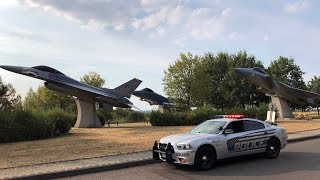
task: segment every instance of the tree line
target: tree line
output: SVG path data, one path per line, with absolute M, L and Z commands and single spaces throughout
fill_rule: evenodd
M 265 67 L 262 62 L 253 55 L 248 55 L 247 51 L 241 51 L 236 53 L 232 53 L 220 52 L 216 54 L 210 52 L 203 55 L 194 55 L 190 53 L 181 53 L 179 58 L 164 71 L 165 75 L 163 79 L 164 91 L 172 100 L 178 104 L 178 110 L 188 110 L 192 107 L 200 107 L 205 105 L 209 105 L 216 109 L 222 110 L 226 108 L 241 107 L 248 107 L 257 106 L 261 103 L 267 103 L 271 100 L 265 94 L 258 92 L 253 84 L 235 74 L 234 68 L 248 68 L 259 67 L 263 69 L 278 80 L 292 87 L 308 90 L 315 92 L 320 93 L 320 77 L 315 76 L 307 83 L 302 79 L 305 72 L 301 70 L 300 66 L 296 64 L 294 59 L 282 56 L 275 60 L 272 60 L 269 66 Z

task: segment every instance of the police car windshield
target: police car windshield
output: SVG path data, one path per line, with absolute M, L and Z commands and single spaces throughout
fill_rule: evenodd
M 220 132 L 219 128 L 220 126 L 224 127 L 225 126 L 227 122 L 223 121 L 206 121 L 202 123 L 195 127 L 195 128 L 190 132 L 195 134 L 197 133 L 214 134 L 218 134 Z

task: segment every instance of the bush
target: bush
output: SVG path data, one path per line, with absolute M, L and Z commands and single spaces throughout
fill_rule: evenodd
M 146 116 L 145 114 L 141 112 L 135 111 L 128 109 L 117 108 L 117 109 L 112 112 L 112 119 L 114 120 L 118 120 L 120 122 L 142 122 L 146 120 Z
M 143 113 L 136 111 L 131 111 L 126 118 L 127 121 L 125 122 L 140 122 L 145 121 L 146 118 L 145 117 L 144 113 Z
M 103 109 L 99 108 L 98 110 L 97 108 L 97 115 L 102 125 L 103 127 L 108 119 L 109 120 L 113 119 L 112 114 L 112 112 L 107 111 Z
M 30 110 L 19 110 L 7 112 L 8 111 L 0 111 L 0 142 L 9 142 L 27 140 L 31 140 L 47 138 L 63 135 L 68 133 L 74 123 L 75 117 L 72 113 L 66 112 L 60 109 L 53 109 L 48 111 L 36 110 L 28 111 Z
M 151 125 L 158 126 L 171 126 L 190 125 L 195 125 L 209 119 L 213 119 L 217 112 L 211 111 L 213 112 L 207 112 L 196 110 L 195 111 L 185 112 L 179 112 L 165 113 L 161 113 L 158 111 L 153 111 L 150 115 L 150 121 Z
M 263 121 L 266 119 L 266 115 L 268 110 L 268 105 L 264 103 L 259 105 L 259 107 L 254 107 L 246 108 L 236 107 L 229 109 L 227 109 L 223 111 L 215 110 L 212 108 L 207 106 L 201 107 L 195 110 L 187 112 L 179 112 L 161 113 L 158 111 L 153 111 L 150 115 L 150 121 L 151 125 L 156 126 L 170 126 L 191 125 L 195 125 L 199 124 L 204 121 L 210 119 L 214 119 L 215 115 L 224 114 L 242 114 L 246 117 L 251 118 L 255 118 Z

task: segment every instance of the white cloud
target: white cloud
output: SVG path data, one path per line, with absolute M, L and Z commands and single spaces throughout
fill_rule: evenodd
M 0 34 L 1 38 L 0 41 L 2 41 L 2 43 L 15 40 L 19 41 L 24 40 L 34 41 L 35 42 L 48 41 L 46 38 L 41 35 L 35 33 L 28 29 L 4 23 L 5 24 L 0 25 Z
M 294 1 L 296 2 L 286 4 L 284 8 L 286 12 L 291 13 L 296 13 L 306 11 L 310 6 L 310 2 L 307 0 L 297 0 L 299 1 Z
M 153 38 L 157 37 L 157 34 L 163 34 L 158 32 L 160 27 L 165 29 L 167 33 L 173 32 L 186 35 L 188 38 L 197 39 L 210 39 L 215 38 L 219 35 L 224 31 L 225 22 L 231 13 L 231 9 L 229 8 L 224 9 L 220 12 L 212 8 L 201 8 L 191 9 L 182 5 L 178 5 L 174 7 L 168 7 L 166 6 L 153 13 L 151 13 L 143 18 L 139 19 L 133 19 L 132 25 L 135 29 L 139 29 L 143 31 L 150 31 L 149 37 Z
M 163 7 L 164 5 L 168 5 L 168 3 L 174 3 L 174 1 L 160 0 L 141 0 L 140 3 L 142 8 L 148 12 L 154 11 L 160 9 L 160 7 Z
M 106 24 L 102 22 L 95 19 L 90 19 L 87 24 L 82 26 L 83 27 L 87 29 L 95 30 L 99 31 L 103 30 L 106 26 Z
M 40 7 L 40 4 L 37 3 L 31 0 L 25 0 L 25 2 L 28 6 L 33 7 Z
M 18 5 L 18 2 L 15 0 L 4 0 L 0 1 L 0 8 L 6 8 L 16 6 Z
M 197 8 L 193 7 L 192 3 L 187 0 L 172 1 L 164 0 L 133 0 L 129 2 L 125 1 L 97 0 L 88 1 L 84 0 L 53 1 L 49 0 L 35 1 L 37 0 L 19 0 L 20 2 L 28 7 L 37 8 L 49 13 L 52 13 L 69 21 L 80 24 L 80 26 L 91 30 L 102 31 L 110 29 L 116 31 L 122 31 L 126 29 L 133 28 L 138 31 L 145 32 L 149 38 L 155 39 L 166 35 L 177 36 L 173 34 L 183 34 L 192 39 L 212 39 L 224 32 L 224 28 L 227 18 L 231 16 L 232 11 L 231 8 L 212 7 L 208 8 L 197 7 Z
M 239 40 L 244 38 L 246 36 L 242 34 L 241 34 L 238 32 L 231 32 L 228 36 L 229 39 L 232 40 Z
M 180 47 L 185 47 L 186 46 L 186 42 L 187 40 L 185 35 L 180 35 L 180 36 L 172 41 L 172 44 L 176 45 Z
M 201 39 L 212 39 L 218 37 L 224 30 L 225 23 L 226 19 L 226 16 L 230 14 L 231 10 L 232 9 L 224 10 L 220 14 L 216 14 L 214 10 L 209 8 L 199 8 L 192 11 L 189 18 L 187 23 L 186 26 L 189 30 L 189 35 L 193 38 L 198 40 Z
M 149 34 L 149 38 L 154 39 L 156 39 L 164 36 L 166 32 L 166 30 L 164 28 L 160 27 L 158 28 L 153 32 Z
M 119 31 L 121 31 L 125 29 L 125 25 L 123 24 L 119 24 L 114 26 L 114 30 Z
M 50 12 L 55 14 L 65 19 L 79 24 L 84 27 L 87 27 L 90 29 L 102 30 L 106 28 L 111 28 L 115 30 L 123 30 L 127 24 L 131 23 L 133 17 L 138 16 L 140 12 L 141 14 L 140 3 L 138 0 L 133 0 L 129 3 L 126 1 L 97 0 L 78 0 L 58 1 L 44 0 L 40 1 L 32 0 L 19 0 L 20 3 L 28 7 L 33 8 L 37 8 L 42 10 L 46 12 Z M 92 26 L 92 28 L 88 27 Z
M 179 5 L 175 7 L 169 7 L 165 6 L 161 8 L 157 11 L 150 14 L 144 17 L 139 19 L 135 19 L 132 23 L 133 28 L 144 30 L 156 28 L 160 26 L 167 25 L 173 26 L 178 25 L 181 21 L 186 12 L 190 11 L 184 7 L 180 5 Z
M 223 10 L 221 14 L 223 15 L 221 16 L 226 16 L 224 17 L 229 16 L 230 16 L 232 12 L 231 8 L 227 8 Z
M 3 46 L 7 45 L 9 42 L 10 40 L 11 39 L 6 36 L 2 34 L 0 34 L 0 45 Z

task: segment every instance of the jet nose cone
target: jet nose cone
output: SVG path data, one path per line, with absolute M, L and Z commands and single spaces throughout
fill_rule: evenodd
M 251 75 L 251 74 L 248 68 L 234 68 L 235 72 L 239 75 L 245 78 L 246 78 Z
M 15 66 L 1 65 L 0 66 L 1 68 L 9 71 L 17 73 L 21 73 L 23 69 L 23 67 Z

